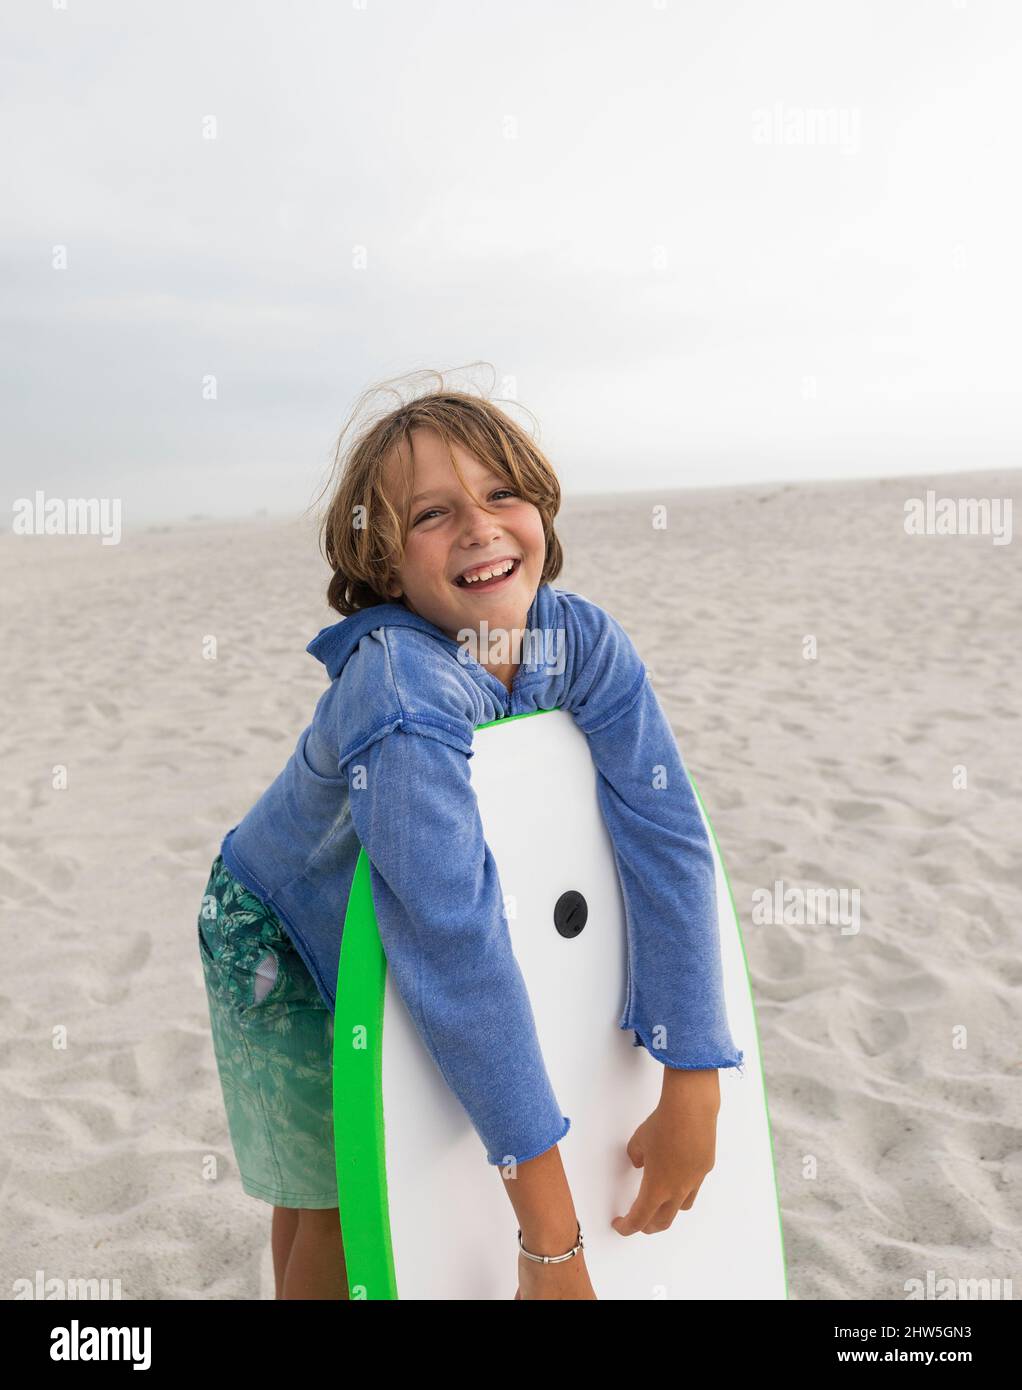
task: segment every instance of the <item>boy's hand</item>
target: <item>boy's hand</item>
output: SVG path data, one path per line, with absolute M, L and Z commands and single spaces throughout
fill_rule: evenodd
M 719 1080 L 716 1068 L 690 1070 L 665 1067 L 662 1097 L 655 1111 L 637 1128 L 626 1148 L 633 1165 L 644 1169 L 639 1191 L 627 1215 L 613 1218 L 611 1225 L 624 1237 L 640 1230 L 648 1234 L 664 1231 L 671 1225 L 678 1211 L 690 1209 L 705 1175 L 714 1167 L 717 1116 L 720 1104 Z

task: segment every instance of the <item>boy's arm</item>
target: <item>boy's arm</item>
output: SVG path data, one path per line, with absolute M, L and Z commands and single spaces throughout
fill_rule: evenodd
M 466 752 L 448 742 L 435 726 L 419 734 L 406 718 L 402 726 L 379 737 L 347 762 L 352 820 L 371 864 L 372 889 L 381 939 L 394 980 L 423 1042 L 484 1143 L 489 1163 L 525 1162 L 555 1145 L 571 1127 L 556 1100 L 542 1056 L 529 997 L 511 945 L 496 865 L 485 840 Z
M 633 644 L 617 621 L 594 604 L 578 604 L 585 652 L 574 687 L 571 712 L 586 735 L 598 776 L 598 799 L 613 846 L 626 910 L 629 982 L 620 1027 L 635 1030 L 637 1041 L 668 1067 L 701 1069 L 740 1066 L 744 1055 L 731 1038 L 724 1001 L 713 853 L 674 735 Z
M 629 990 L 620 1026 L 632 1029 L 654 1057 L 671 1067 L 723 1068 L 741 1065 L 743 1054 L 732 1041 L 724 1003 L 713 852 L 672 731 L 647 677 L 632 708 L 588 739 L 597 770 L 599 804 L 613 843 L 626 908 L 629 963 Z

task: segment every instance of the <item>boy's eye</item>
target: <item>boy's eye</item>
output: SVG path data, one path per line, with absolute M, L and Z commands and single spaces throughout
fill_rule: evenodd
M 500 488 L 493 491 L 490 495 L 490 501 L 498 497 L 502 494 L 512 497 L 518 496 L 513 489 L 505 488 Z M 416 525 L 423 520 L 427 519 L 441 509 L 434 508 L 421 513 L 412 525 Z

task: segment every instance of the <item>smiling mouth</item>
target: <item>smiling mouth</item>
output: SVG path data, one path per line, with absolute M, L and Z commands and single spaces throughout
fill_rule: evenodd
M 510 582 L 516 575 L 520 569 L 521 559 L 517 557 L 513 562 L 511 569 L 505 574 L 483 581 L 476 581 L 469 583 L 460 577 L 454 581 L 455 586 L 464 591 L 475 592 L 490 592 Z

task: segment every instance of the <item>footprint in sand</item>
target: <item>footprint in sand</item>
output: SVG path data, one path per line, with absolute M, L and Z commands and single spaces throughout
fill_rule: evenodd
M 152 954 L 152 938 L 148 932 L 138 932 L 104 963 L 103 978 L 95 979 L 86 986 L 86 993 L 93 1002 L 108 1005 L 120 1003 L 130 994 L 132 987 L 132 977 L 146 965 Z

